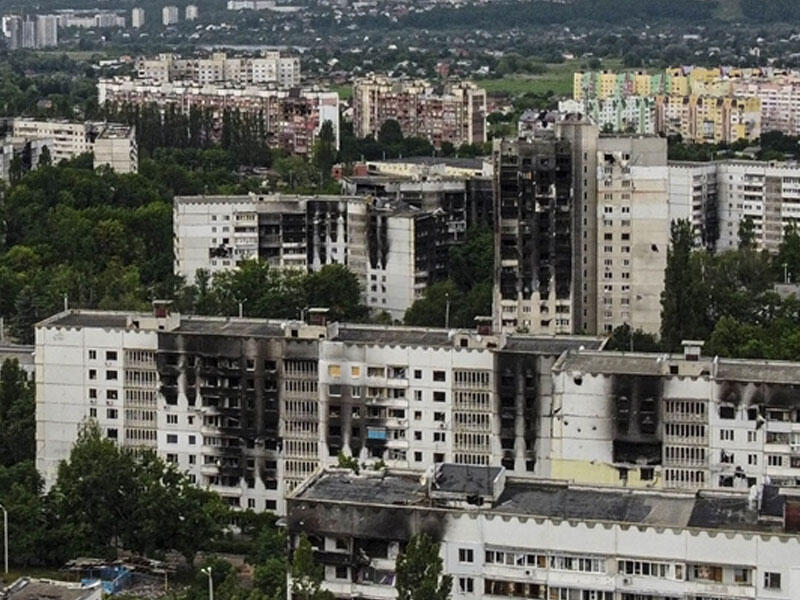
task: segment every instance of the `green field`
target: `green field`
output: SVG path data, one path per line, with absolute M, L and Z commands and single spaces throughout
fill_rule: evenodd
M 330 90 L 338 93 L 340 100 L 345 101 L 349 100 L 352 96 L 353 88 L 352 90 L 352 85 L 343 84 L 345 85 L 334 85 L 330 86 Z
M 543 95 L 553 91 L 554 95 L 571 97 L 573 88 L 573 73 L 583 68 L 585 61 L 577 60 L 570 60 L 563 63 L 550 63 L 546 64 L 547 71 L 543 73 L 530 75 L 518 74 L 495 78 L 477 80 L 478 84 L 489 92 L 504 92 L 514 95 L 520 95 L 528 93 Z M 617 69 L 621 68 L 621 61 L 614 59 L 604 59 L 602 63 L 602 69 Z

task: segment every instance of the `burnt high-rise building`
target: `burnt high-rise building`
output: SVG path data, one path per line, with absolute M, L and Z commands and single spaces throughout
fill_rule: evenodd
M 494 321 L 497 328 L 553 334 L 573 332 L 573 216 L 574 212 L 572 150 L 570 142 L 550 134 L 539 139 L 525 140 L 503 140 L 496 142 L 493 154 L 495 185 L 495 264 Z

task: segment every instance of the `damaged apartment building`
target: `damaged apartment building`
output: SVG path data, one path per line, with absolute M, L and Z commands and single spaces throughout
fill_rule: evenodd
M 582 483 L 658 489 L 728 489 L 746 494 L 766 484 L 800 488 L 800 364 L 704 357 L 698 344 L 688 343 L 683 355 L 604 352 L 602 338 L 494 333 L 486 323 L 474 331 L 327 323 L 324 309 L 309 310 L 309 323 L 177 315 L 159 302 L 153 314 L 68 310 L 38 324 L 36 334 L 37 466 L 48 486 L 53 483 L 59 461 L 67 457 L 83 420 L 95 419 L 107 437 L 127 446 L 152 448 L 200 484 L 218 491 L 232 506 L 284 512 L 283 497 L 321 467 L 337 464 L 340 451 L 362 462 L 421 472 L 440 462 L 501 467 L 515 477 L 564 479 Z
M 497 140 L 494 149 L 494 203 L 495 259 L 494 326 L 501 330 L 549 334 L 608 332 L 624 324 L 657 334 L 660 324 L 660 300 L 670 221 L 666 140 L 657 137 L 600 135 L 596 126 L 574 114 L 557 119 L 545 112 L 516 140 Z
M 325 311 L 310 310 L 312 324 L 231 318 L 189 317 L 171 313 L 166 303 L 158 303 L 153 314 L 69 310 L 40 323 L 37 329 L 37 465 L 48 486 L 53 484 L 59 462 L 67 457 L 83 420 L 95 419 L 107 437 L 127 446 L 152 448 L 199 484 L 210 486 L 235 507 L 283 511 L 283 496 L 322 466 L 336 464 L 340 452 L 373 462 L 422 471 L 435 462 L 454 461 L 470 464 L 502 464 L 509 472 L 535 475 L 540 432 L 548 428 L 539 413 L 543 398 L 552 394 L 550 367 L 566 349 L 600 348 L 602 339 L 581 337 L 496 336 L 487 328 L 479 332 L 325 323 Z
M 342 264 L 355 274 L 361 285 L 366 305 L 377 313 L 385 311 L 395 320 L 401 320 L 405 312 L 430 284 L 447 278 L 449 271 L 449 250 L 452 245 L 463 242 L 467 205 L 462 189 L 461 193 L 439 196 L 421 206 L 416 202 L 368 196 L 298 196 L 294 195 L 198 196 L 175 197 L 173 218 L 175 273 L 192 283 L 199 268 L 212 274 L 235 268 L 243 260 L 260 258 L 276 268 L 314 272 L 329 264 Z
M 800 573 L 795 559 L 800 548 L 800 503 L 796 496 L 775 486 L 765 486 L 760 499 L 729 491 L 691 493 L 635 490 L 520 479 L 500 467 L 439 464 L 420 477 L 418 473 L 391 469 L 377 473 L 331 469 L 317 474 L 288 496 L 286 521 L 293 545 L 304 534 L 313 546 L 315 562 L 323 567 L 323 588 L 339 598 L 385 599 L 395 597 L 397 559 L 413 535 L 425 533 L 438 543 L 443 572 L 453 578 L 449 596 L 456 600 L 484 598 L 526 598 L 542 600 L 737 600 L 747 599 L 796 600 L 800 589 Z

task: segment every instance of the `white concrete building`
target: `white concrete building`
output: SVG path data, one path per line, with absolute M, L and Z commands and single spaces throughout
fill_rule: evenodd
M 358 475 L 342 470 L 323 471 L 288 497 L 288 529 L 294 545 L 302 533 L 312 540 L 316 560 L 324 566 L 323 588 L 340 597 L 358 597 L 373 600 L 396 598 L 396 561 L 408 540 L 422 532 L 438 543 L 444 573 L 452 577 L 454 600 L 481 598 L 530 598 L 544 600 L 729 600 L 755 599 L 794 600 L 800 597 L 800 574 L 795 557 L 800 547 L 797 524 L 798 498 L 769 487 L 761 500 L 751 501 L 746 494 L 668 494 L 651 491 L 629 492 L 600 487 L 583 487 L 549 481 L 530 482 L 512 478 L 501 468 L 440 464 L 421 479 L 417 473 L 399 471 Z
M 108 165 L 117 172 L 129 173 L 138 171 L 138 155 L 134 128 L 120 124 L 99 122 L 72 122 L 64 120 L 39 120 L 27 118 L 15 118 L 8 121 L 12 146 L 35 141 L 38 146 L 47 146 L 54 164 L 64 160 L 69 160 L 85 153 L 91 152 L 95 153 L 95 166 Z M 32 168 L 38 165 L 38 158 L 32 162 Z
M 185 20 L 189 21 L 193 21 L 199 19 L 199 11 L 197 6 L 193 4 L 188 4 L 185 9 Z
M 162 23 L 165 27 L 179 23 L 179 11 L 178 7 L 173 5 L 164 6 L 162 10 Z
M 136 7 L 131 10 L 131 24 L 132 28 L 139 29 L 143 27 L 145 23 L 145 10 L 140 7 Z
M 668 203 L 668 170 L 666 164 L 666 141 L 659 138 L 601 138 L 598 143 L 597 160 L 597 209 L 598 237 L 597 262 L 597 316 L 598 330 L 607 333 L 624 324 L 654 334 L 660 333 L 661 309 L 660 297 L 663 290 L 670 231 L 670 217 Z
M 285 88 L 299 86 L 301 82 L 301 69 L 299 57 L 293 56 L 286 56 L 277 51 L 264 51 L 261 56 L 251 57 L 229 57 L 222 51 L 205 58 L 181 58 L 171 54 L 162 54 L 155 58 L 140 58 L 136 64 L 138 78 L 156 82 L 191 81 L 202 84 L 223 83 L 248 84 L 260 84 L 273 83 Z
M 135 128 L 117 124 L 106 124 L 95 139 L 93 148 L 95 169 L 101 166 L 107 166 L 118 173 L 138 173 L 138 149 Z
M 725 160 L 708 163 L 669 163 L 671 218 L 690 218 L 697 232 L 698 243 L 719 251 L 738 248 L 740 227 L 745 220 L 752 220 L 757 248 L 774 252 L 778 250 L 786 227 L 796 224 L 800 218 L 800 166 L 790 163 L 735 160 Z
M 292 321 L 191 317 L 170 314 L 165 304 L 156 304 L 154 315 L 68 310 L 37 325 L 35 357 L 37 401 L 37 466 L 48 487 L 54 482 L 58 463 L 67 457 L 81 425 L 87 418 L 96 421 L 106 436 L 127 447 L 148 447 L 189 473 L 190 478 L 219 492 L 232 506 L 283 511 L 283 494 L 301 483 L 320 466 L 335 465 L 340 451 L 370 465 L 379 462 L 423 471 L 436 461 L 453 460 L 468 464 L 502 464 L 511 472 L 531 477 L 536 467 L 538 432 L 528 424 L 537 421 L 534 389 L 543 397 L 551 396 L 549 370 L 559 353 L 582 346 L 598 348 L 603 341 L 593 338 L 550 338 L 493 336 L 490 332 L 326 324 L 322 312 L 310 310 L 312 325 Z
M 58 17 L 55 15 L 36 15 L 36 48 L 53 48 L 58 46 Z

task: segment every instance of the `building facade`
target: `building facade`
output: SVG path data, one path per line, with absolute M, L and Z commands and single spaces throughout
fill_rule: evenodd
M 379 462 L 422 472 L 436 461 L 457 461 L 472 464 L 502 464 L 510 471 L 531 477 L 537 467 L 539 435 L 535 424 L 541 397 L 552 394 L 549 372 L 557 356 L 567 348 L 600 347 L 602 340 L 591 338 L 506 337 L 484 332 L 327 324 L 312 310 L 312 326 L 301 322 L 179 316 L 158 303 L 152 315 L 70 310 L 38 324 L 36 333 L 37 465 L 48 487 L 54 482 L 59 461 L 67 458 L 80 426 L 88 418 L 96 421 L 106 436 L 123 446 L 153 448 L 162 458 L 188 472 L 193 481 L 218 491 L 232 506 L 283 511 L 283 496 L 323 465 L 336 465 L 340 451 L 369 464 Z
M 132 28 L 137 29 L 142 28 L 145 24 L 145 9 L 138 7 L 136 7 L 131 10 L 131 24 Z
M 224 53 L 214 53 L 206 58 L 183 58 L 170 54 L 162 54 L 155 58 L 141 58 L 136 62 L 137 78 L 159 83 L 165 83 L 173 81 L 189 81 L 200 84 L 230 83 L 239 85 L 254 84 L 276 84 L 284 88 L 296 87 L 301 84 L 301 69 L 299 57 L 285 56 L 276 51 L 264 51 L 261 56 L 251 57 L 229 57 Z
M 98 83 L 98 98 L 100 105 L 120 108 L 127 105 L 144 106 L 153 104 L 162 110 L 173 107 L 185 114 L 197 110 L 205 113 L 212 124 L 212 134 L 219 138 L 222 134 L 225 111 L 239 111 L 263 122 L 267 144 L 271 147 L 282 149 L 289 153 L 306 156 L 312 152 L 314 143 L 325 121 L 331 121 L 337 148 L 339 143 L 339 98 L 336 92 L 325 92 L 309 89 L 270 89 L 263 87 L 232 87 L 210 84 L 206 85 L 191 83 L 154 83 L 121 78 L 101 79 Z
M 177 24 L 179 21 L 179 10 L 177 6 L 171 5 L 162 7 L 162 23 L 165 27 Z
M 597 321 L 599 330 L 606 334 L 623 325 L 657 335 L 660 331 L 661 313 L 661 294 L 663 290 L 670 231 L 669 192 L 666 139 L 656 137 L 601 137 L 598 143 L 597 160 L 598 195 L 597 208 L 598 238 L 597 261 Z
M 372 75 L 355 81 L 353 90 L 354 132 L 359 138 L 371 135 L 377 139 L 381 127 L 388 119 L 397 121 L 405 137 L 421 137 L 427 139 L 438 149 L 445 141 L 457 146 L 464 144 L 483 144 L 487 140 L 486 117 L 486 92 L 471 82 L 449 82 L 440 87 L 423 80 L 394 79 L 384 76 Z
M 573 486 L 565 483 L 521 481 L 499 468 L 440 464 L 420 480 L 418 474 L 399 471 L 357 475 L 343 470 L 322 472 L 289 496 L 287 523 L 293 545 L 304 534 L 313 544 L 315 561 L 324 567 L 323 587 L 339 598 L 396 599 L 396 560 L 412 536 L 425 532 L 438 545 L 444 573 L 451 576 L 453 599 L 494 598 L 529 598 L 546 600 L 738 600 L 745 598 L 792 600 L 799 598 L 800 574 L 793 556 L 800 545 L 796 519 L 797 499 L 770 486 L 761 500 L 751 501 L 746 494 L 667 494 L 650 491 L 626 492 L 601 487 Z

